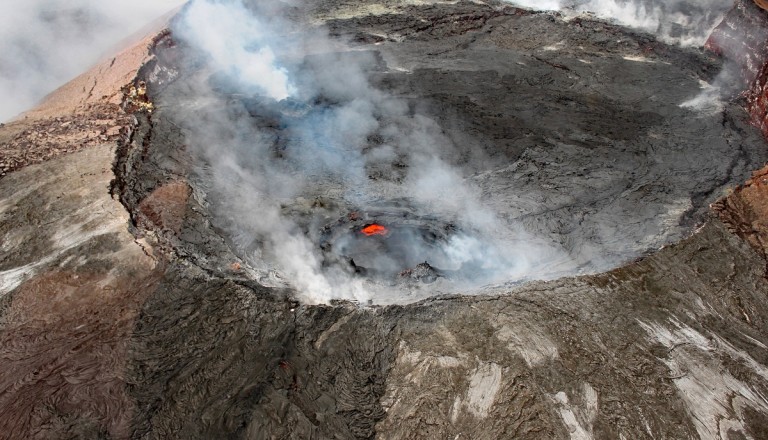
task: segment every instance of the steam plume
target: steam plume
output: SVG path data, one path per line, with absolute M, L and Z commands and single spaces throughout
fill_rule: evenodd
M 525 274 L 544 278 L 554 273 L 531 272 L 531 268 L 542 260 L 561 263 L 542 266 L 553 272 L 568 262 L 559 249 L 537 241 L 518 228 L 500 221 L 492 210 L 481 204 L 478 191 L 450 161 L 453 146 L 438 124 L 402 100 L 372 86 L 367 79 L 370 71 L 384 68 L 373 53 L 349 50 L 324 35 L 320 29 L 297 29 L 294 24 L 280 21 L 276 8 L 291 8 L 285 3 L 194 0 L 186 9 L 172 30 L 196 55 L 208 61 L 207 67 L 188 79 L 195 92 L 190 101 L 174 106 L 179 125 L 187 131 L 187 140 L 202 157 L 206 166 L 198 170 L 214 214 L 242 255 L 266 277 L 292 284 L 305 302 L 324 302 L 334 298 L 385 301 L 403 301 L 395 296 L 408 293 L 361 281 L 340 266 L 325 266 L 317 244 L 317 232 L 324 222 L 355 209 L 371 209 L 383 201 L 408 200 L 415 210 L 457 224 L 461 232 L 448 239 L 439 254 L 448 268 L 458 270 L 469 261 L 475 262 L 476 283 L 522 278 Z M 368 176 L 371 169 L 381 170 L 390 178 L 374 182 Z M 253 122 L 271 114 L 277 129 Z M 337 205 L 313 209 L 303 202 L 315 199 L 315 205 Z
M 733 6 L 733 0 L 703 0 L 694 2 L 687 0 L 548 0 L 541 2 L 526 0 L 506 0 L 516 5 L 537 10 L 553 10 L 560 11 L 568 16 L 584 13 L 591 13 L 600 18 L 618 23 L 625 26 L 656 34 L 661 39 L 667 42 L 688 46 L 699 46 L 703 45 L 713 29 Z

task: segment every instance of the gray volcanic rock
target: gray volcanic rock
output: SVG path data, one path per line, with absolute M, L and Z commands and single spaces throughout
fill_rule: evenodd
M 489 282 L 543 279 L 608 270 L 684 237 L 704 221 L 709 205 L 768 161 L 764 141 L 737 100 L 721 102 L 716 95 L 703 94 L 702 87 L 719 72 L 721 61 L 706 53 L 667 46 L 646 35 L 636 34 L 604 23 L 585 20 L 565 22 L 550 14 L 536 14 L 505 6 L 464 3 L 394 7 L 389 13 L 328 20 L 331 35 L 350 44 L 346 52 L 323 52 L 307 57 L 301 64 L 305 76 L 322 76 L 330 64 L 360 65 L 372 87 L 435 127 L 428 142 L 442 143 L 431 153 L 459 172 L 478 198 L 464 210 L 480 206 L 494 215 L 502 226 L 490 240 L 521 251 L 512 252 L 511 259 L 530 260 L 523 275 L 485 280 Z M 169 82 L 160 74 L 148 83 L 158 110 L 139 127 L 133 142 L 146 145 L 126 152 L 120 194 L 132 213 L 148 193 L 178 175 L 190 180 L 202 216 L 168 237 L 176 251 L 213 265 L 243 259 L 262 282 L 285 277 L 259 238 L 244 246 L 238 236 L 254 235 L 247 213 L 228 208 L 266 190 L 241 181 L 217 187 L 216 164 L 219 155 L 231 155 L 245 173 L 261 174 L 254 162 L 275 161 L 275 167 L 290 167 L 293 155 L 321 154 L 293 139 L 303 136 L 296 120 L 327 111 L 322 104 L 303 103 L 291 110 L 236 93 L 203 64 L 193 50 L 181 44 L 159 49 L 154 71 L 163 70 L 179 77 Z M 344 197 L 350 183 L 300 168 L 278 177 L 299 180 L 303 172 L 314 176 L 310 185 L 293 190 L 296 194 L 278 200 L 286 219 L 297 223 L 300 233 L 312 238 L 318 228 L 352 212 L 381 210 L 381 203 L 412 198 L 413 185 L 400 184 L 424 172 L 408 158 L 410 145 L 394 145 L 395 161 L 369 161 L 381 144 L 391 143 L 384 118 L 362 147 L 365 178 L 354 198 Z M 439 282 L 436 287 L 371 298 L 375 303 L 410 302 L 441 292 L 468 292 L 467 286 L 455 288 Z M 245 143 L 228 151 L 226 136 L 271 139 L 259 158 Z M 423 212 L 463 227 L 453 212 L 438 209 Z M 209 234 L 209 221 L 221 233 Z M 213 82 L 213 96 L 205 89 Z M 204 151 L 220 151 L 209 158 Z M 351 164 L 344 172 L 355 174 Z
M 243 252 L 227 218 L 218 209 L 222 197 L 257 198 L 240 187 L 223 194 L 207 179 L 207 159 L 197 151 L 184 120 L 244 109 L 245 121 L 282 139 L 291 131 L 280 121 L 305 113 L 307 102 L 285 108 L 233 93 L 223 100 L 197 92 L 207 68 L 172 34 L 159 35 L 133 85 L 146 81 L 149 98 L 123 97 L 136 120 L 128 127 L 123 118 L 111 122 L 128 136 L 119 143 L 97 144 L 68 156 L 13 171 L 0 181 L 0 295 L 0 339 L 0 437 L 11 438 L 564 438 L 755 438 L 768 437 L 768 342 L 766 260 L 759 233 L 764 222 L 762 174 L 716 207 L 726 224 L 709 215 L 708 205 L 766 161 L 765 144 L 736 99 L 697 108 L 680 107 L 717 74 L 721 61 L 701 52 L 665 46 L 650 37 L 589 19 L 565 22 L 553 14 L 534 14 L 496 3 L 380 2 L 324 1 L 290 13 L 310 23 L 326 23 L 334 36 L 352 45 L 332 60 L 365 59 L 369 83 L 436 123 L 451 152 L 445 158 L 481 190 L 481 200 L 511 224 L 521 223 L 533 237 L 560 245 L 575 262 L 566 271 L 594 271 L 643 257 L 609 272 L 521 284 L 521 279 L 413 302 L 436 291 L 422 290 L 398 304 L 362 306 L 342 299 L 312 305 L 289 283 L 276 283 L 271 260 Z M 305 194 L 282 207 L 309 237 L 319 226 L 314 213 L 366 224 L 365 214 L 338 194 L 333 182 L 319 181 L 317 199 Z M 394 200 L 401 166 L 377 168 L 365 176 Z M 382 208 L 390 217 L 413 208 L 403 203 Z M 411 213 L 402 222 L 410 227 L 430 217 Z M 286 152 L 291 144 L 276 142 L 274 152 Z M 23 225 L 36 218 L 41 232 Z

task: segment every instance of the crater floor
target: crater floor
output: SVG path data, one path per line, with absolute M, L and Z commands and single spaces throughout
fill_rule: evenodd
M 382 210 L 387 206 L 456 226 L 467 233 L 430 255 L 417 249 L 410 253 L 458 274 L 429 285 L 381 287 L 374 283 L 364 284 L 362 296 L 337 288 L 320 299 L 349 299 L 380 304 L 405 303 L 444 293 L 474 294 L 483 285 L 551 279 L 610 270 L 685 237 L 704 222 L 710 205 L 768 161 L 764 140 L 735 96 L 738 86 L 715 93 L 715 79 L 724 67 L 720 58 L 698 49 L 684 49 L 657 42 L 653 37 L 597 21 L 562 19 L 552 13 L 533 13 L 502 5 L 458 4 L 398 7 L 386 13 L 327 19 L 328 45 L 279 61 L 300 89 L 288 100 L 277 102 L 228 80 L 225 69 L 180 36 L 177 45 L 157 48 L 158 63 L 147 80 L 157 110 L 140 133 L 146 146 L 130 163 L 122 196 L 134 212 L 149 191 L 179 175 L 186 178 L 201 205 L 201 225 L 187 220 L 171 245 L 211 261 L 220 260 L 210 242 L 220 240 L 262 284 L 297 288 L 299 300 L 316 302 L 314 278 L 326 279 L 330 285 L 347 285 L 363 277 L 349 274 L 350 267 L 331 266 L 321 248 L 323 229 L 349 215 Z M 289 237 L 305 236 L 303 253 L 283 244 Z M 188 229 L 210 236 L 202 247 L 186 236 Z M 449 261 L 436 255 L 483 254 Z M 379 267 L 392 267 L 390 256 L 382 255 Z M 291 270 L 296 260 L 319 262 Z

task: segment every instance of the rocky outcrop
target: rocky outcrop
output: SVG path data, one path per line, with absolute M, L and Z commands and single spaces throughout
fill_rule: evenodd
M 768 214 L 768 169 L 764 168 L 755 173 L 744 185 L 737 188 L 733 193 L 712 205 L 713 210 L 732 233 L 736 234 L 748 242 L 755 250 L 764 255 L 768 250 L 768 225 L 766 221 Z
M 768 14 L 760 10 L 754 1 L 740 0 L 734 3 L 734 8 L 726 15 L 722 21 L 713 31 L 706 44 L 707 48 L 725 56 L 740 65 L 744 71 L 744 75 L 748 82 L 754 80 L 762 67 L 768 49 L 765 43 L 766 39 L 765 30 L 768 23 Z
M 768 68 L 766 62 L 768 58 L 768 15 L 763 1 L 738 1 L 733 9 L 715 30 L 707 43 L 707 47 L 722 55 L 732 62 L 737 64 L 747 85 L 744 94 L 746 101 L 746 106 L 752 118 L 753 124 L 760 128 L 764 135 L 768 138 Z
M 131 119 L 122 109 L 126 89 L 136 77 L 139 69 L 147 60 L 149 47 L 154 45 L 156 36 L 152 34 L 135 45 L 98 64 L 90 70 L 74 79 L 46 97 L 38 106 L 22 114 L 9 123 L 0 125 L 0 143 L 4 146 L 0 151 L 0 177 L 31 164 L 43 162 L 62 155 L 109 143 L 114 143 L 127 136 L 127 128 L 131 123 Z

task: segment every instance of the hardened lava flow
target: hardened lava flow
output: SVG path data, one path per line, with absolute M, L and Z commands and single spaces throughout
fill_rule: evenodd
M 18 161 L 0 185 L 0 438 L 138 438 L 539 439 L 768 438 L 768 286 L 766 266 L 768 186 L 765 181 L 768 152 L 764 138 L 768 16 L 754 1 L 738 0 L 706 48 L 668 45 L 670 35 L 654 36 L 582 15 L 522 10 L 500 1 L 470 2 L 335 1 L 298 2 L 196 0 L 178 13 L 165 31 L 105 62 L 50 97 L 44 106 L 0 128 L 2 148 L 35 143 L 29 127 L 89 143 L 33 166 Z M 704 8 L 681 1 L 664 9 L 678 15 Z M 104 130 L 104 138 L 80 131 Z
M 235 66 L 216 65 L 217 54 L 206 54 L 181 20 L 177 36 L 168 35 L 156 48 L 156 60 L 142 73 L 157 110 L 141 120 L 133 142 L 143 145 L 121 159 L 122 181 L 136 183 L 120 195 L 135 217 L 143 216 L 138 202 L 169 180 L 183 177 L 199 205 L 181 230 L 167 236 L 169 246 L 213 269 L 241 261 L 251 278 L 300 291 L 319 291 L 324 299 L 352 299 L 376 303 L 409 302 L 444 293 L 470 293 L 481 286 L 592 273 L 611 269 L 689 235 L 706 218 L 708 206 L 768 159 L 763 140 L 729 90 L 710 93 L 701 84 L 714 84 L 723 62 L 708 52 L 677 47 L 597 21 L 567 21 L 506 6 L 461 3 L 434 8 L 413 6 L 378 21 L 366 15 L 328 21 L 330 42 L 302 58 L 286 57 L 278 73 L 295 77 L 294 96 L 278 100 L 245 85 Z M 419 287 L 409 282 L 383 296 L 344 290 L 359 280 L 372 292 L 422 263 L 434 270 Z M 354 215 L 359 212 L 366 220 L 348 220 L 351 228 L 386 226 L 391 232 L 342 233 L 330 226 Z M 394 203 L 406 222 L 377 219 L 381 204 Z M 403 29 L 420 28 L 424 20 L 432 25 L 403 40 Z M 479 30 L 468 40 L 466 26 Z M 360 35 L 381 35 L 383 39 L 367 39 Z M 448 23 L 451 16 L 461 27 Z

